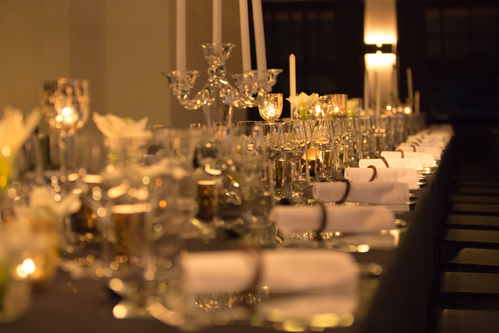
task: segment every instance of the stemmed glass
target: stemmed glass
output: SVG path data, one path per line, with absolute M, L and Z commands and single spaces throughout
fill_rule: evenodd
M 284 154 L 286 161 L 290 162 L 291 166 L 291 195 L 294 199 L 301 200 L 304 193 L 297 188 L 298 185 L 296 179 L 298 175 L 296 173 L 296 167 L 308 147 L 306 128 L 305 122 L 299 121 L 284 122 L 282 126 L 284 137 Z
M 354 120 L 351 118 L 343 118 L 343 128 L 342 141 L 344 146 L 343 159 L 344 167 L 358 167 L 359 157 L 359 143 L 354 124 Z
M 343 129 L 343 118 L 333 117 L 332 121 L 333 133 L 333 146 L 335 149 L 334 158 L 334 162 L 336 170 L 336 173 L 340 172 L 344 167 L 343 159 L 344 149 L 344 144 L 342 139 Z
M 170 161 L 171 197 L 173 199 L 174 209 L 178 216 L 182 221 L 182 230 L 180 234 L 182 238 L 211 238 L 215 237 L 215 232 L 213 228 L 195 218 L 196 213 L 198 210 L 198 205 L 196 202 L 196 184 L 192 176 L 194 171 L 193 168 L 193 163 L 196 147 L 199 143 L 202 130 L 189 129 L 185 130 L 171 130 L 168 139 L 171 145 L 171 152 L 169 158 Z
M 387 147 L 387 129 L 388 117 L 384 115 L 374 116 L 371 118 L 373 123 L 375 142 L 375 151 L 376 157 L 379 157 L 382 151 L 388 150 Z
M 359 144 L 360 144 L 360 158 L 365 159 L 375 158 L 375 147 L 374 134 L 372 129 L 370 126 L 370 121 L 369 117 L 365 116 L 361 116 L 356 118 L 355 119 L 355 126 L 357 131 Z
M 268 179 L 271 202 L 272 208 L 275 204 L 275 198 L 274 175 L 274 166 L 277 161 L 282 157 L 283 153 L 284 145 L 283 134 L 282 130 L 283 123 L 274 123 L 276 122 L 263 123 L 263 122 L 258 125 L 262 128 L 263 134 L 263 139 L 264 147 L 266 151 L 266 156 L 268 163 L 267 169 L 268 171 Z
M 396 115 L 393 114 L 391 115 L 386 116 L 386 146 L 385 148 L 390 151 L 394 151 L 396 146 L 396 123 L 395 125 L 396 119 Z
M 241 188 L 244 200 L 246 221 L 254 221 L 255 217 L 250 207 L 262 190 L 262 186 L 261 172 L 264 168 L 265 156 L 265 150 L 263 144 L 263 135 L 262 128 L 251 122 L 238 122 L 238 138 L 234 146 L 234 150 L 231 156 L 236 165 L 236 173 L 240 174 L 242 181 Z
M 67 168 L 66 151 L 67 139 L 86 123 L 89 113 L 89 105 L 88 82 L 87 80 L 61 78 L 54 81 L 46 81 L 43 85 L 41 102 L 44 116 L 52 131 L 59 133 L 60 163 L 60 170 L 61 174 L 60 179 L 63 184 L 67 181 Z
M 315 173 L 317 180 L 321 181 L 332 180 L 335 175 L 335 167 L 333 161 L 333 149 L 332 145 L 334 132 L 333 125 L 331 120 L 316 120 L 314 123 L 312 138 L 312 144 L 316 150 L 315 169 Z
M 82 204 L 80 210 L 65 220 L 65 242 L 64 246 L 66 259 L 73 258 L 74 267 L 67 265 L 67 269 L 71 272 L 81 271 L 93 277 L 98 266 L 102 266 L 100 260 L 103 245 L 101 231 L 97 211 L 103 205 L 101 199 L 103 198 L 102 187 L 102 178 L 100 175 L 105 166 L 106 158 L 106 153 L 103 142 L 104 142 L 102 135 L 94 133 L 80 133 L 74 136 L 75 149 L 79 153 L 74 155 L 72 163 L 78 167 L 77 172 L 79 176 L 75 183 L 73 193 L 80 193 L 80 197 Z

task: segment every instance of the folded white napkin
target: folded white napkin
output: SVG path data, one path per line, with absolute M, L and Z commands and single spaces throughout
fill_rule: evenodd
M 270 299 L 257 304 L 259 314 L 265 314 L 271 316 L 275 320 L 276 317 L 283 321 L 288 318 L 294 320 L 299 319 L 308 320 L 315 315 L 326 315 L 330 316 L 348 314 L 352 314 L 357 310 L 359 303 L 359 297 L 358 292 L 349 292 L 345 293 L 331 293 L 323 295 L 299 295 L 288 297 L 279 297 L 274 299 Z M 327 325 L 327 321 L 323 324 Z
M 376 172 L 376 176 L 373 182 L 393 182 L 406 183 L 409 187 L 409 189 L 419 189 L 419 176 L 416 170 L 411 168 L 377 168 Z M 345 170 L 344 177 L 353 183 L 363 183 L 368 182 L 371 178 L 373 174 L 374 170 L 370 168 L 346 168 Z
M 351 183 L 349 193 L 346 202 L 356 202 L 378 204 L 383 204 L 406 203 L 409 201 L 409 189 L 407 184 L 395 182 L 371 182 L 367 183 Z M 314 200 L 326 203 L 339 201 L 344 195 L 346 188 L 346 184 L 342 182 L 335 182 L 331 183 L 315 183 L 312 189 Z
M 399 239 L 399 235 L 395 229 L 393 234 L 389 233 L 380 234 L 359 234 L 347 235 L 337 238 L 338 244 L 347 245 L 369 245 L 369 249 L 391 248 L 395 248 L 398 244 Z
M 416 146 L 412 147 L 412 145 L 408 143 L 403 143 L 397 147 L 397 151 L 399 148 L 405 152 L 403 153 L 414 152 L 414 147 L 416 148 L 416 152 L 419 152 L 428 154 L 432 156 L 434 160 L 439 160 L 441 159 L 442 149 L 437 147 L 423 146 Z
M 342 206 L 336 207 L 326 207 L 326 221 L 325 232 L 340 232 L 351 233 L 374 232 L 381 230 L 390 230 L 396 228 L 394 212 L 384 206 L 369 206 L 347 207 Z M 289 237 L 293 234 L 302 233 L 311 230 L 318 230 L 322 222 L 322 208 L 315 206 L 276 206 L 271 211 L 269 215 L 269 220 L 275 223 L 281 232 L 285 237 Z
M 446 147 L 447 143 L 442 141 L 436 141 L 429 139 L 425 139 L 420 141 L 412 140 L 413 141 L 407 140 L 406 143 L 413 144 L 421 146 L 437 147 L 443 149 Z
M 424 167 L 431 167 L 435 165 L 435 159 L 430 154 L 419 152 L 404 152 L 404 157 L 403 158 L 415 159 L 421 161 Z M 392 152 L 394 151 L 384 151 L 380 154 L 387 159 L 395 159 L 402 158 L 402 153 L 398 151 Z
M 260 286 L 268 286 L 270 293 L 286 293 L 325 289 L 332 291 L 353 291 L 357 289 L 359 278 L 354 257 L 349 253 L 327 250 L 286 249 L 282 251 L 268 250 L 262 251 L 260 259 L 256 253 L 235 250 L 231 251 L 190 253 L 181 257 L 180 262 L 183 274 L 182 287 L 186 294 L 207 294 L 232 291 L 242 291 L 248 288 L 253 282 L 258 264 L 258 260 L 262 261 Z
M 419 160 L 408 158 L 401 159 L 400 157 L 396 159 L 386 159 L 389 167 L 398 168 L 412 168 L 416 170 L 423 170 L 423 164 Z M 386 168 L 385 163 L 380 159 L 361 159 L 359 162 L 359 168 L 365 168 L 369 166 L 369 165 L 373 165 L 377 168 Z

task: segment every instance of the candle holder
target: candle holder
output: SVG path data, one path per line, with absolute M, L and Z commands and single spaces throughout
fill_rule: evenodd
M 207 81 L 201 90 L 191 100 L 189 96 L 200 71 L 175 71 L 161 73 L 168 79 L 171 90 L 183 107 L 189 110 L 195 110 L 202 106 L 206 122 L 210 127 L 215 123 L 226 125 L 232 123 L 232 116 L 233 108 L 245 108 L 258 106 L 262 100 L 271 90 L 277 80 L 277 76 L 283 71 L 279 69 L 270 69 L 265 72 L 251 71 L 232 75 L 235 81 L 235 87 L 228 83 L 225 68 L 225 62 L 229 58 L 232 48 L 236 45 L 229 43 L 201 44 L 204 56 L 209 64 Z
M 281 116 L 282 112 L 283 104 L 283 94 L 279 93 L 269 93 L 264 97 L 258 107 L 260 115 L 263 119 L 269 122 L 277 120 Z
M 348 98 L 347 94 L 329 94 L 321 97 L 321 101 L 322 101 L 325 112 L 330 119 L 334 117 L 347 117 L 347 104 Z

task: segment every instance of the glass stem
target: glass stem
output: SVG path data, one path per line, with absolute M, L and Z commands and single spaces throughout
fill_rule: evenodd
M 67 187 L 66 189 L 67 183 L 66 184 L 67 179 L 67 170 L 66 149 L 66 137 L 61 135 L 59 137 L 59 153 L 60 171 L 61 191 L 63 195 L 64 196 L 67 192 Z
M 290 162 L 291 166 L 291 187 L 294 188 L 296 187 L 295 177 L 296 175 L 296 162 L 292 161 L 294 162 Z
M 268 167 L 269 188 L 270 196 L 270 201 L 271 207 L 274 207 L 275 205 L 275 192 L 273 176 L 274 163 L 272 160 Z

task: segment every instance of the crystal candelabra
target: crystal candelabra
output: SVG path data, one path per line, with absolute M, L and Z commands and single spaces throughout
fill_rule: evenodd
M 226 76 L 225 63 L 229 57 L 232 49 L 235 45 L 230 43 L 201 44 L 204 56 L 209 61 L 208 79 L 203 88 L 192 99 L 188 97 L 200 72 L 196 71 L 174 71 L 162 74 L 168 79 L 170 87 L 182 106 L 189 110 L 195 110 L 202 106 L 207 124 L 211 126 L 216 123 L 227 125 L 232 123 L 233 107 L 239 108 L 256 107 L 264 97 L 269 93 L 276 82 L 278 74 L 283 71 L 279 69 L 270 69 L 266 72 L 252 71 L 232 75 L 235 81 L 235 88 L 229 83 Z

